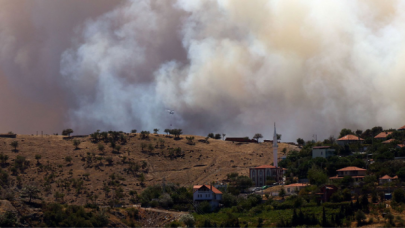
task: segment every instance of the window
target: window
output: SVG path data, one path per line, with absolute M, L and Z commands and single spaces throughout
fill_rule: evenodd
M 321 155 L 323 155 L 323 152 L 321 152 Z

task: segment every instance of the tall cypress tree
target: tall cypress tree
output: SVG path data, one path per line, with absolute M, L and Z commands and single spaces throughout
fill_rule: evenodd
M 293 227 L 294 225 L 294 227 L 298 225 L 298 216 L 297 215 L 295 207 L 293 211 L 292 221 L 291 222 Z
M 328 227 L 328 222 L 327 221 L 325 207 L 323 207 L 322 222 L 322 227 Z
M 335 220 L 336 226 L 342 226 L 342 217 L 340 213 L 336 215 L 335 219 L 336 221 Z
M 298 215 L 298 221 L 299 225 L 305 225 L 307 224 L 307 220 L 305 215 L 303 213 L 301 209 L 300 210 L 300 211 Z
M 361 206 L 359 196 L 357 196 L 357 198 L 355 206 L 355 211 L 359 210 L 360 208 L 361 210 Z
M 361 205 L 362 209 L 365 213 L 369 213 L 369 206 L 368 195 L 366 192 L 362 197 L 361 201 Z

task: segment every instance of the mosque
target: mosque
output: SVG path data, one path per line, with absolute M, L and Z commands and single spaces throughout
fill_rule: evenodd
M 273 147 L 272 145 L 273 151 L 273 164 L 275 165 L 262 165 L 257 167 L 251 168 L 249 168 L 249 175 L 255 184 L 256 187 L 260 187 L 265 185 L 267 178 L 267 177 L 271 177 L 273 179 L 277 182 L 282 183 L 285 170 L 287 170 L 280 167 L 278 167 L 278 146 L 276 128 L 276 124 L 274 124 Z

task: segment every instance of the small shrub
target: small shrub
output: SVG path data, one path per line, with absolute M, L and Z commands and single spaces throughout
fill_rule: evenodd
M 66 158 L 65 156 L 65 161 L 71 164 L 72 160 L 72 157 L 71 156 L 67 156 Z
M 77 150 L 78 148 L 78 147 L 80 144 L 81 143 L 80 140 L 73 140 L 73 145 L 74 145 Z
M 17 148 L 19 144 L 18 141 L 13 141 L 9 144 L 13 147 L 14 147 L 14 151 L 17 151 Z

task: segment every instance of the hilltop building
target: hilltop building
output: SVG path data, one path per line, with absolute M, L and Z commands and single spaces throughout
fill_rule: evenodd
M 348 135 L 347 135 L 343 137 L 338 139 L 337 142 L 338 145 L 343 146 L 349 144 L 356 143 L 360 143 L 364 141 L 365 140 L 357 136 L 350 134 Z
M 391 177 L 387 175 L 384 176 L 380 178 L 379 179 L 379 184 L 382 184 L 389 183 L 399 178 L 398 177 L 398 176 Z
M 272 145 L 273 151 L 273 162 L 274 166 L 270 165 L 263 165 L 258 167 L 250 168 L 249 169 L 249 176 L 253 181 L 257 187 L 264 186 L 268 177 L 272 178 L 273 179 L 277 182 L 282 182 L 283 180 L 283 176 L 286 169 L 285 169 L 278 167 L 278 146 L 277 139 L 276 126 L 274 123 L 273 147 Z
M 222 199 L 222 192 L 218 190 L 218 189 L 211 185 L 194 185 L 193 188 L 193 202 L 195 207 L 197 207 L 200 202 L 206 201 L 210 203 L 212 209 L 214 209 L 219 206 L 219 201 L 223 200 Z
M 401 131 L 405 131 L 405 125 L 403 126 L 397 130 Z
M 363 180 L 367 170 L 365 169 L 360 168 L 352 166 L 351 166 L 337 170 L 338 173 L 337 176 L 331 177 L 328 179 L 332 180 L 337 179 L 341 179 L 345 177 L 346 176 L 351 176 L 355 181 L 359 181 Z
M 396 140 L 394 139 L 388 139 L 390 140 L 386 140 L 381 143 L 385 144 L 389 144 L 394 141 Z
M 377 135 L 373 138 L 375 139 L 380 140 L 386 140 L 389 135 L 393 133 L 394 132 L 383 132 L 385 131 L 381 132 Z
M 258 143 L 258 141 L 254 139 L 250 139 L 247 137 L 227 137 L 225 140 L 225 141 L 238 142 L 254 143 Z
M 312 158 L 320 157 L 325 158 L 327 158 L 334 155 L 335 153 L 335 149 L 333 149 L 329 146 L 317 146 L 312 148 Z

